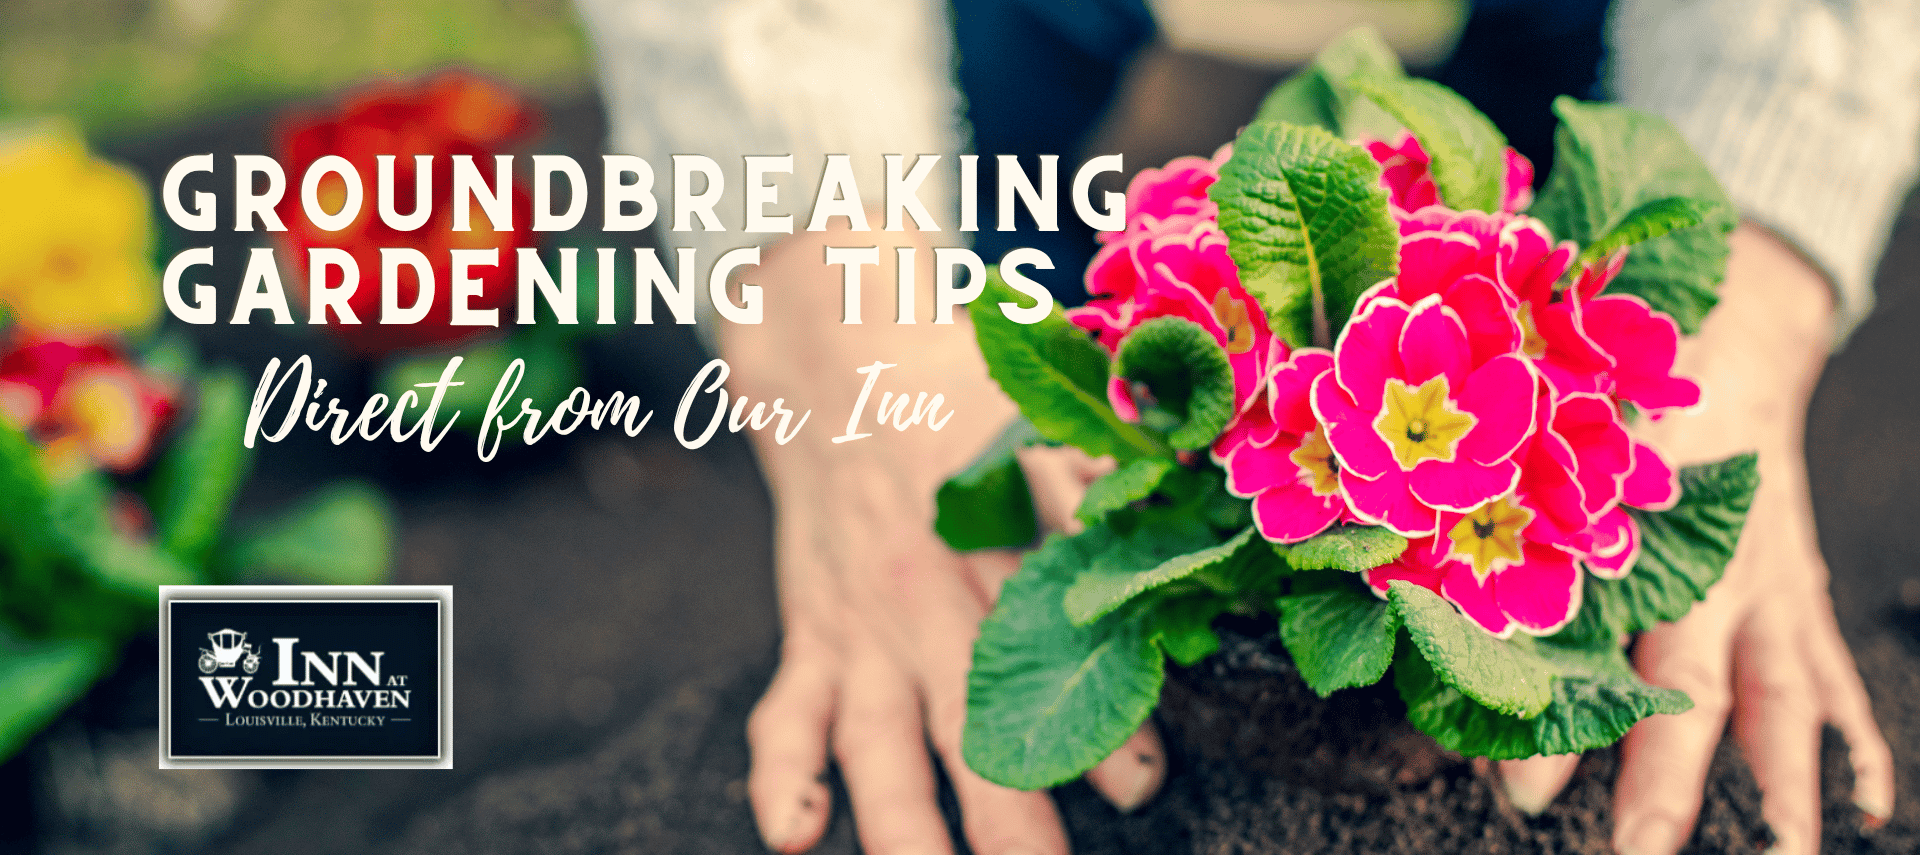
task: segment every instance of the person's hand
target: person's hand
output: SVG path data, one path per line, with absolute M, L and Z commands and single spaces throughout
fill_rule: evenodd
M 1016 414 L 1012 405 L 987 375 L 962 309 L 951 326 L 930 324 L 931 291 L 921 289 L 915 325 L 895 325 L 893 245 L 918 246 L 918 283 L 932 283 L 929 242 L 915 234 L 823 232 L 794 235 L 769 251 L 745 279 L 763 286 L 767 321 L 754 327 L 721 323 L 722 351 L 733 368 L 729 388 L 757 402 L 783 398 L 795 412 L 814 411 L 803 432 L 783 446 L 766 431 L 753 436 L 776 507 L 775 561 L 784 634 L 779 669 L 749 721 L 749 797 L 762 837 L 770 848 L 790 854 L 812 848 L 827 827 L 832 808 L 822 777 L 830 755 L 840 766 L 864 851 L 878 855 L 951 852 L 950 836 L 936 802 L 936 777 L 928 745 L 957 794 L 970 847 L 982 855 L 1066 855 L 1068 843 L 1049 795 L 1001 788 L 972 773 L 960 755 L 967 677 L 976 630 L 1019 558 L 1008 552 L 955 555 L 932 533 L 933 494 L 944 478 L 966 465 Z M 1153 731 L 1146 728 L 1087 777 L 1097 790 L 1122 810 L 1134 808 L 1157 788 L 1164 774 L 1163 752 Z M 1023 457 L 1043 515 L 1058 520 L 1088 476 L 1085 457 L 1039 454 Z M 863 325 L 842 325 L 841 269 L 823 264 L 823 246 L 877 244 L 882 264 L 863 270 Z M 883 392 L 945 396 L 941 414 L 954 414 L 938 433 L 923 423 L 901 432 L 875 423 L 875 413 Z M 859 429 L 871 437 L 837 444 L 866 378 L 854 370 L 877 361 L 894 364 L 877 379 Z
M 1642 634 L 1634 653 L 1636 667 L 1650 683 L 1686 691 L 1695 707 L 1683 715 L 1649 717 L 1625 737 L 1615 795 L 1615 848 L 1623 855 L 1672 855 L 1686 842 L 1696 821 L 1709 765 L 1723 728 L 1729 722 L 1762 792 L 1762 812 L 1783 855 L 1818 852 L 1820 815 L 1819 758 L 1821 725 L 1835 724 L 1848 743 L 1856 781 L 1853 799 L 1872 824 L 1891 816 L 1894 794 L 1892 761 L 1855 665 L 1836 624 L 1808 492 L 1803 436 L 1807 407 L 1830 345 L 1831 299 L 1826 281 L 1775 237 L 1752 226 L 1737 229 L 1721 302 L 1695 338 L 1683 341 L 1677 370 L 1700 380 L 1706 393 L 1701 408 L 1640 426 L 1640 433 L 1677 465 L 1717 460 L 1745 450 L 1758 451 L 1761 480 L 1737 550 L 1723 578 L 1684 619 Z M 1572 774 L 1576 755 L 1503 763 L 1501 769 L 1514 804 L 1533 813 L 1544 808 Z

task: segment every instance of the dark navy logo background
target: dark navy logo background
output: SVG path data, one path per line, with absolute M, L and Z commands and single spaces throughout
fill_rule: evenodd
M 439 600 L 394 601 L 202 600 L 186 593 L 162 606 L 167 612 L 168 741 L 165 753 L 169 759 L 436 758 L 443 755 L 442 710 L 442 618 Z

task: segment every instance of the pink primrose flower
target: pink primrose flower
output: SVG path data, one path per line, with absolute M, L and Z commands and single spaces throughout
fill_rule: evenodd
M 1437 528 L 1439 509 L 1465 513 L 1515 488 L 1520 472 L 1512 457 L 1535 428 L 1538 378 L 1527 359 L 1510 352 L 1475 361 L 1467 331 L 1475 325 L 1434 294 L 1412 305 L 1376 293 L 1343 331 L 1335 347 L 1334 370 L 1321 375 L 1312 387 L 1311 402 L 1342 465 L 1350 506 L 1357 516 L 1409 536 L 1429 535 Z
M 1395 214 L 1411 214 L 1430 206 L 1445 204 L 1431 175 L 1431 159 L 1417 139 L 1410 133 L 1403 131 L 1398 141 L 1391 143 L 1370 139 L 1362 139 L 1361 146 L 1382 168 L 1382 184 L 1388 191 Z M 1501 210 L 1506 213 L 1516 213 L 1529 207 L 1533 199 L 1532 184 L 1534 173 L 1532 162 L 1510 147 L 1504 151 Z

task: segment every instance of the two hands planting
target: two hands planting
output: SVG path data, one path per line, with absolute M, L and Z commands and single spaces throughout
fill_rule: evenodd
M 818 262 L 834 233 L 796 236 L 771 253 L 757 275 L 796 299 L 793 323 L 727 327 L 723 344 L 741 393 L 829 401 L 858 394 L 856 368 L 877 358 L 900 365 L 887 376 L 909 389 L 940 389 L 959 418 L 942 433 L 918 432 L 840 446 L 821 438 L 758 447 L 778 509 L 776 559 L 785 638 L 780 669 L 749 724 L 753 761 L 748 790 L 764 839 L 779 852 L 803 852 L 823 834 L 832 810 L 822 776 L 830 757 L 840 765 L 863 846 L 875 853 L 950 851 L 948 832 L 936 804 L 936 758 L 958 795 L 968 842 L 979 853 L 1065 853 L 1069 846 L 1048 796 L 996 786 L 977 776 L 959 756 L 972 643 L 1016 557 L 1004 552 L 954 554 L 932 532 L 934 488 L 964 465 L 1015 411 L 986 373 L 968 326 L 839 325 L 838 272 Z M 1892 762 L 1833 616 L 1807 494 L 1802 434 L 1806 406 L 1828 350 L 1830 300 L 1823 278 L 1770 234 L 1747 226 L 1737 231 L 1721 304 L 1697 336 L 1684 340 L 1678 367 L 1711 390 L 1703 407 L 1638 427 L 1675 464 L 1717 459 L 1738 451 L 1759 450 L 1763 479 L 1737 556 L 1709 597 L 1684 618 L 1641 635 L 1634 649 L 1636 669 L 1653 684 L 1685 690 L 1695 703 L 1690 713 L 1649 718 L 1627 735 L 1616 791 L 1616 848 L 1625 853 L 1676 852 L 1690 834 L 1715 744 L 1730 723 L 1763 791 L 1763 812 L 1783 852 L 1817 852 L 1820 727 L 1832 722 L 1848 741 L 1856 776 L 1855 801 L 1873 822 L 1891 816 Z M 1146 801 L 1164 777 L 1164 758 L 1154 733 L 1145 728 L 1086 777 L 1114 805 L 1128 810 Z M 1044 450 L 1022 458 L 1043 520 L 1062 527 L 1095 469 L 1083 458 Z M 1573 755 L 1502 763 L 1513 803 L 1528 810 L 1543 810 L 1574 770 Z M 879 238 L 926 246 L 925 236 L 889 233 Z

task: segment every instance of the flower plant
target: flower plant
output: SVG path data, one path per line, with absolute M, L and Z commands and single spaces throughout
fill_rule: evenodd
M 1024 416 L 985 455 L 939 490 L 937 530 L 957 549 L 1031 545 L 1039 532 L 1014 449 L 1042 441 L 1113 458 L 1117 468 L 1091 485 L 1076 514 L 1079 531 L 1048 536 L 1006 584 L 975 645 L 963 746 L 967 763 L 991 781 L 1028 789 L 1072 779 L 1118 748 L 1156 706 L 1168 659 L 1190 666 L 1219 649 L 1212 621 L 1224 613 L 1270 613 L 1302 679 L 1320 695 L 1391 679 L 1413 723 L 1451 751 L 1500 759 L 1580 751 L 1614 742 L 1641 718 L 1689 709 L 1685 694 L 1641 682 L 1619 646 L 1626 635 L 1684 615 L 1717 580 L 1731 556 L 1757 481 L 1753 455 L 1677 470 L 1627 427 L 1700 402 L 1701 388 L 1672 370 L 1679 336 L 1693 332 L 1714 303 L 1735 215 L 1723 192 L 1678 134 L 1661 119 L 1618 106 L 1559 99 L 1555 167 L 1536 200 L 1532 169 L 1488 120 L 1446 87 L 1406 76 L 1375 33 L 1350 33 L 1269 95 L 1254 121 L 1212 159 L 1182 158 L 1132 181 L 1125 231 L 1107 234 L 1086 275 L 1091 302 L 1029 326 L 1011 323 L 996 308 L 1019 295 L 995 282 L 970 311 L 988 368 Z
M 124 169 L 91 156 L 76 131 L 50 122 L 0 133 L 0 195 L 41 216 L 5 221 L 9 237 L 0 251 L 0 761 L 7 758 L 114 666 L 125 640 L 153 624 L 159 585 L 278 581 L 370 584 L 386 577 L 391 539 L 391 513 L 382 495 L 363 484 L 333 484 L 277 517 L 244 526 L 230 525 L 229 515 L 252 458 L 241 440 L 248 409 L 246 386 L 235 371 L 201 368 L 184 340 L 153 337 L 153 216 L 139 181 Z

